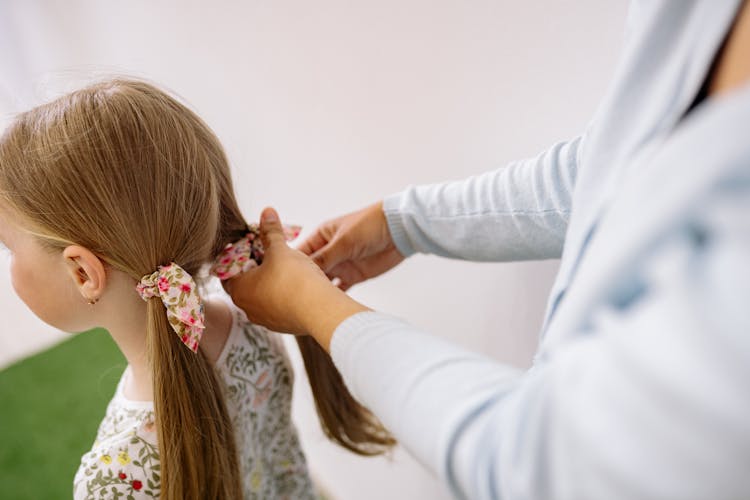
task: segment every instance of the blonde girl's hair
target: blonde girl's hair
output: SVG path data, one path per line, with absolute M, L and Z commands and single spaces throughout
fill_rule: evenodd
M 174 261 L 195 277 L 230 242 L 240 238 L 247 227 L 235 200 L 227 158 L 216 136 L 196 114 L 172 97 L 148 83 L 127 79 L 113 79 L 86 87 L 19 115 L 0 138 L 0 200 L 20 216 L 34 235 L 53 252 L 72 244 L 83 245 L 111 266 L 132 277 L 135 283 L 161 265 Z M 156 296 L 147 302 L 148 325 L 146 339 L 153 379 L 155 413 L 161 461 L 161 497 L 167 499 L 230 499 L 242 497 L 238 455 L 220 381 L 204 354 L 187 350 L 168 323 L 164 307 Z M 395 442 L 373 415 L 353 399 L 328 355 L 310 337 L 299 337 L 299 343 L 324 431 L 330 438 L 354 452 L 367 455 L 381 453 Z
M 85 88 L 19 115 L 0 140 L 0 193 L 5 204 L 17 213 L 44 245 L 54 252 L 74 243 L 88 248 L 108 264 L 137 280 L 172 260 L 194 276 L 211 257 L 219 219 L 219 194 L 212 164 L 224 158 L 214 136 L 192 112 L 148 84 L 132 81 L 110 81 Z M 231 424 L 217 376 L 204 355 L 187 350 L 168 323 L 164 306 L 158 297 L 147 301 L 147 347 L 153 379 L 154 403 L 161 462 L 161 497 L 168 499 L 233 499 L 242 497 L 237 451 Z

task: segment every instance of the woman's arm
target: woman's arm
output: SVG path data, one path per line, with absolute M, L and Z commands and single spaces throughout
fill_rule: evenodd
M 402 192 L 385 198 L 383 206 L 393 240 L 400 253 L 407 257 L 416 252 L 427 253 L 453 258 L 477 261 L 501 261 L 557 258 L 561 254 L 570 211 L 572 193 L 584 139 L 580 136 L 568 142 L 558 143 L 537 157 L 512 163 L 500 169 L 458 181 L 410 187 Z
M 459 497 L 478 499 L 513 498 L 746 498 L 750 492 L 750 476 L 745 472 L 750 455 L 750 399 L 747 395 L 747 382 L 750 378 L 750 320 L 745 299 L 750 296 L 750 254 L 749 197 L 736 188 L 732 199 L 720 199 L 702 208 L 711 240 L 702 242 L 676 231 L 690 228 L 677 223 L 675 237 L 662 243 L 632 271 L 651 277 L 644 296 L 626 306 L 601 307 L 586 334 L 560 345 L 526 374 L 433 337 L 396 318 L 369 310 L 334 287 L 311 259 L 285 245 L 279 221 L 261 224 L 267 251 L 263 265 L 244 274 L 230 286 L 234 300 L 256 321 L 281 331 L 312 335 L 329 351 L 353 394 L 374 412 L 401 443 L 426 466 L 440 475 Z
M 523 376 L 509 367 L 437 339 L 398 319 L 374 311 L 349 316 L 334 332 L 330 353 L 354 395 L 377 414 L 383 423 L 412 454 L 449 484 L 457 496 L 470 499 L 568 498 L 747 498 L 750 493 L 750 399 L 747 385 L 750 378 L 750 316 L 747 312 L 747 299 L 750 295 L 750 199 L 746 192 L 701 208 L 710 240 L 697 243 L 684 225 L 676 225 L 672 238 L 659 246 L 632 271 L 648 276 L 643 296 L 626 306 L 615 304 L 592 313 L 593 323 L 586 333 L 561 345 Z
M 582 149 L 583 136 L 571 141 L 557 144 L 535 158 L 513 163 L 503 168 L 459 181 L 413 187 L 355 212 L 324 222 L 299 246 L 299 250 L 310 256 L 329 278 L 337 278 L 342 290 L 388 271 L 415 252 L 431 253 L 452 258 L 481 261 L 499 261 L 553 258 L 560 256 L 567 226 L 573 188 Z

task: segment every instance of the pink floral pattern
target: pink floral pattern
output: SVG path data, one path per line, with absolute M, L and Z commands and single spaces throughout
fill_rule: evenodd
M 154 297 L 160 297 L 166 309 L 168 321 L 183 343 L 194 352 L 196 352 L 204 329 L 204 320 L 203 305 L 193 278 L 177 264 L 173 262 L 164 266 L 160 266 L 158 270 L 150 275 L 145 275 L 137 285 L 136 289 L 142 298 L 146 301 Z
M 221 280 L 226 280 L 250 269 L 256 267 L 262 263 L 264 252 L 258 224 L 250 224 L 248 227 L 248 232 L 246 236 L 234 243 L 228 244 L 215 261 L 211 269 L 211 273 L 215 275 Z M 283 228 L 286 241 L 294 240 L 299 234 L 301 230 L 301 226 L 291 225 L 285 225 Z

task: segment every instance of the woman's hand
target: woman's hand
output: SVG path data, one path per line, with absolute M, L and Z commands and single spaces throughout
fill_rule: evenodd
M 338 279 L 338 286 L 345 291 L 353 285 L 384 273 L 404 260 L 404 256 L 398 251 L 391 237 L 383 210 L 381 201 L 358 211 L 327 221 L 317 228 L 314 234 L 299 245 L 298 249 L 313 259 L 330 279 Z
M 358 312 L 370 310 L 348 296 L 334 285 L 313 260 L 301 252 L 287 246 L 279 217 L 273 209 L 267 208 L 261 214 L 260 233 L 264 249 L 263 263 L 258 267 L 249 270 L 226 282 L 225 286 L 235 303 L 245 311 L 250 320 L 275 331 L 304 335 L 312 335 L 327 351 L 334 330 L 346 318 Z

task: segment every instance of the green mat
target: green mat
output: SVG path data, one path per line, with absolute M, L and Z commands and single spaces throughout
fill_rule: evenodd
M 99 422 L 127 363 L 105 330 L 94 330 L 76 336 L 46 351 L 21 361 L 0 372 L 0 499 L 29 500 L 72 498 L 73 478 L 81 457 L 92 445 Z

